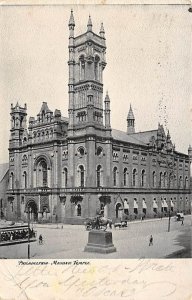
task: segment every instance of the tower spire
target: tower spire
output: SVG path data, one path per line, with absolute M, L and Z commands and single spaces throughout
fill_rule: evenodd
M 100 32 L 99 33 L 102 38 L 105 38 L 105 32 L 103 24 L 103 21 L 101 24 Z
M 135 133 L 135 126 L 134 122 L 135 124 L 135 119 L 132 108 L 131 103 L 130 106 L 127 118 L 127 134 Z
M 71 12 L 68 26 L 71 27 L 69 26 L 73 26 L 73 29 L 75 27 L 75 23 L 73 14 L 73 10 L 71 8 Z
M 92 23 L 91 16 L 89 15 L 87 27 L 87 31 L 92 31 Z

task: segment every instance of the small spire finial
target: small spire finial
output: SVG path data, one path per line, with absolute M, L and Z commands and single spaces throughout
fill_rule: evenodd
M 108 95 L 108 90 L 106 91 L 105 102 L 110 102 L 109 93 Z
M 92 22 L 90 14 L 89 15 L 87 27 L 87 31 L 92 31 Z
M 75 26 L 75 23 L 73 13 L 73 9 L 71 9 L 70 19 L 69 20 L 69 24 L 67 25 L 71 26 Z
M 128 113 L 127 120 L 135 120 L 134 114 L 133 113 L 131 104 L 130 103 L 130 108 Z
M 101 24 L 100 32 L 99 33 L 102 38 L 105 38 L 105 32 L 103 24 L 103 21 Z

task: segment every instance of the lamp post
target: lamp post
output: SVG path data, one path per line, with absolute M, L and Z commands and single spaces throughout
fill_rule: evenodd
M 169 208 L 168 217 L 169 215 L 168 220 L 168 232 L 170 232 L 170 223 L 171 215 L 170 210 Z
M 30 208 L 28 205 L 28 211 L 27 209 L 28 215 L 28 259 L 30 259 Z

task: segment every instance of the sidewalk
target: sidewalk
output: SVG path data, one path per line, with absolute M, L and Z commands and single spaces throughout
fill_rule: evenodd
M 168 218 L 158 219 L 152 219 L 141 221 L 133 221 L 128 223 L 128 227 L 125 228 L 108 230 L 112 232 L 113 243 L 117 250 L 118 251 L 110 254 L 104 254 L 84 252 L 84 249 L 88 241 L 89 231 L 85 231 L 85 226 L 81 225 L 68 225 L 58 224 L 58 229 L 56 224 L 34 224 L 37 235 L 42 234 L 44 242 L 44 244 L 40 245 L 36 242 L 31 243 L 31 258 L 39 259 L 42 258 L 46 259 L 50 258 L 55 259 L 107 259 L 156 258 L 164 258 L 171 255 L 179 251 L 184 251 L 186 247 L 190 248 L 191 224 L 191 216 L 186 216 L 184 226 L 181 226 L 181 222 L 175 222 L 172 218 L 171 221 L 170 232 L 168 232 Z M 0 258 L 27 258 L 27 244 L 21 244 L 19 245 L 5 246 L 0 248 Z M 149 238 L 152 233 L 153 237 L 153 246 L 149 246 Z M 63 229 L 60 227 L 63 225 Z M 186 246 L 186 241 L 188 242 Z

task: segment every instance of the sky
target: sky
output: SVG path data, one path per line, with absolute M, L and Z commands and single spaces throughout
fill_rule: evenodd
M 68 116 L 68 38 L 69 34 L 68 25 L 71 7 L 74 11 L 75 25 L 75 36 L 86 32 L 88 17 L 90 13 L 93 24 L 93 31 L 98 34 L 101 22 L 104 24 L 107 48 L 106 57 L 107 65 L 104 71 L 104 97 L 107 89 L 111 100 L 111 120 L 112 128 L 126 131 L 126 120 L 129 109 L 131 103 L 135 118 L 136 131 L 141 131 L 157 129 L 159 121 L 164 126 L 166 133 L 169 128 L 172 141 L 176 146 L 176 150 L 187 153 L 189 144 L 192 144 L 191 121 L 190 113 L 191 109 L 191 24 L 192 19 L 187 6 L 165 5 L 158 6 L 150 5 L 104 5 L 82 5 L 74 6 L 65 5 L 61 6 L 10 6 L 6 7 L 0 6 L 0 138 L 1 142 L 0 153 L 0 163 L 8 162 L 8 147 L 10 124 L 10 106 L 18 101 L 21 106 L 27 103 L 28 116 L 36 116 L 40 110 L 42 102 L 46 101 L 51 110 L 60 109 L 63 116 Z

